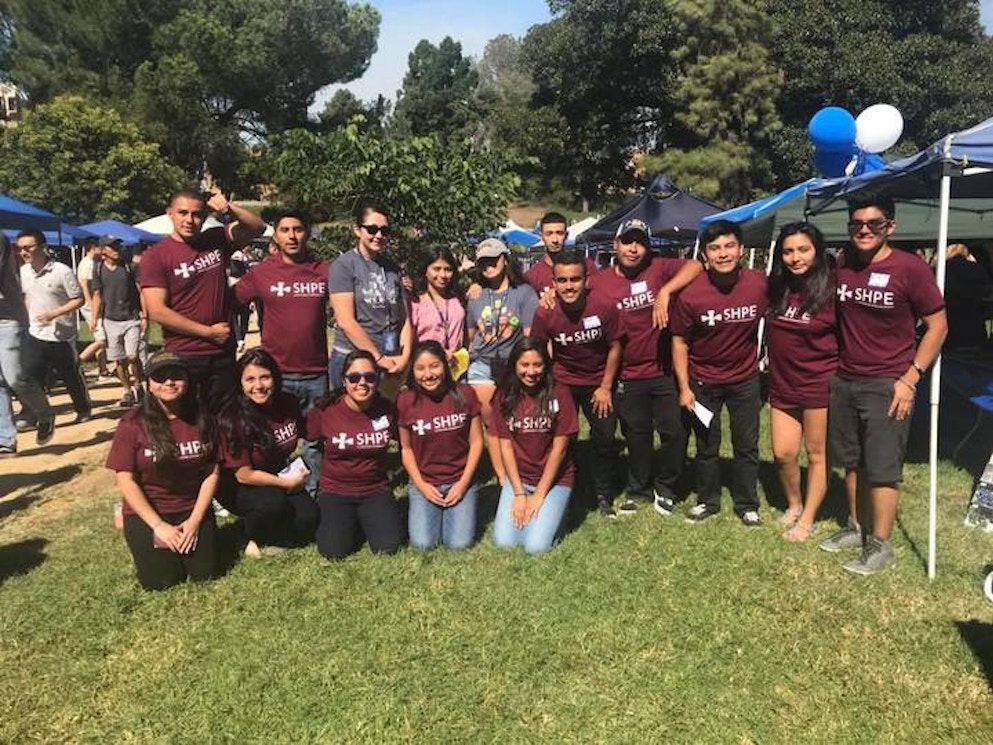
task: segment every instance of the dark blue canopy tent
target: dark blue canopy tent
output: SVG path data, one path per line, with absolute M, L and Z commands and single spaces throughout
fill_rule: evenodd
M 97 235 L 113 235 L 122 239 L 123 243 L 127 245 L 133 245 L 143 242 L 154 243 L 160 240 L 161 236 L 116 220 L 104 220 L 79 226 L 83 229 Z

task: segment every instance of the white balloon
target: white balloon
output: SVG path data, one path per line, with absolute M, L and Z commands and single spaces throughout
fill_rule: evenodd
M 881 153 L 896 144 L 902 134 L 904 125 L 903 117 L 894 106 L 887 104 L 875 104 L 862 111 L 856 119 L 856 145 L 861 149 L 869 153 Z

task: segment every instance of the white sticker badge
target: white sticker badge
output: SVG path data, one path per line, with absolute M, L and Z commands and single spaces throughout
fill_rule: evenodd
M 598 315 L 589 316 L 582 319 L 583 327 L 586 330 L 597 328 L 601 327 L 601 321 Z
M 872 272 L 868 281 L 868 287 L 883 288 L 887 287 L 890 278 L 890 274 Z
M 372 424 L 374 431 L 381 431 L 389 428 L 390 424 L 388 417 L 385 415 L 383 415 L 372 421 Z
M 632 296 L 647 292 L 648 288 L 647 281 L 641 281 L 635 282 L 630 285 L 630 293 Z

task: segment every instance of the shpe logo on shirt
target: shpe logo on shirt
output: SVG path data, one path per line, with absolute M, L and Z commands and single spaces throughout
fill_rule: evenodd
M 463 427 L 467 418 L 467 414 L 463 412 L 446 415 L 439 415 L 434 417 L 429 421 L 419 419 L 411 426 L 411 430 L 419 436 L 423 436 L 428 432 L 433 431 L 437 433 L 452 431 L 456 431 Z
M 192 263 L 182 262 L 173 271 L 175 276 L 187 279 L 199 273 L 221 267 L 223 262 L 222 252 L 218 249 L 202 253 Z
M 577 331 L 573 334 L 560 333 L 551 340 L 562 346 L 566 346 L 570 344 L 584 344 L 599 340 L 602 337 L 601 328 L 592 328 L 584 330 Z
M 732 308 L 726 308 L 721 311 L 710 310 L 705 314 L 700 316 L 700 321 L 711 327 L 716 326 L 719 321 L 730 323 L 736 323 L 749 322 L 753 320 L 757 317 L 757 305 L 753 304 L 748 306 L 743 306 Z
M 379 447 L 388 443 L 390 438 L 390 434 L 389 430 L 371 432 L 358 432 L 353 436 L 349 436 L 348 433 L 340 432 L 330 439 L 331 443 L 336 446 L 338 450 L 344 450 L 349 446 L 353 445 L 358 449 L 366 449 Z
M 889 309 L 894 307 L 894 292 L 862 287 L 850 288 L 846 282 L 837 288 L 838 297 L 840 302 L 846 302 L 850 300 L 862 305 L 877 308 Z
M 315 281 L 313 282 L 293 282 L 289 285 L 281 281 L 276 284 L 270 286 L 270 292 L 280 298 L 290 294 L 297 297 L 322 297 L 326 294 L 325 291 L 326 286 L 324 282 Z

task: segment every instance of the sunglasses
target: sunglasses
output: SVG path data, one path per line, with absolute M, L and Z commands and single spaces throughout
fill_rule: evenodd
M 344 379 L 351 384 L 356 385 L 363 381 L 368 384 L 375 384 L 379 378 L 376 372 L 367 372 L 365 373 L 349 373 L 344 375 Z
M 384 237 L 390 235 L 390 228 L 388 225 L 366 224 L 361 226 L 365 231 L 371 235 L 375 235 L 381 232 Z
M 476 261 L 481 267 L 494 266 L 499 262 L 503 255 L 495 257 L 488 257 L 480 258 Z
M 863 226 L 868 228 L 872 233 L 877 234 L 881 233 L 887 228 L 891 221 L 887 219 L 876 218 L 869 220 L 850 220 L 847 224 L 847 228 L 850 234 L 856 234 L 861 231 Z
M 186 379 L 186 372 L 179 368 L 164 368 L 151 373 L 148 377 L 153 381 L 157 383 L 163 383 L 170 380 L 175 381 Z

